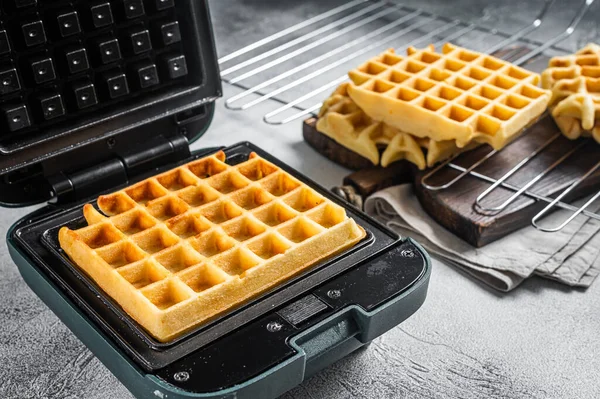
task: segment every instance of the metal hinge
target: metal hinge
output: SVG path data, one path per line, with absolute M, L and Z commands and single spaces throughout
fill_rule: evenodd
M 48 177 L 52 192 L 52 198 L 50 202 L 58 204 L 71 202 L 96 197 L 101 193 L 125 185 L 162 167 L 186 159 L 191 155 L 187 138 L 180 133 L 169 137 L 159 136 L 154 137 L 147 142 L 121 153 L 116 152 L 108 159 L 100 163 L 81 169 L 73 171 L 61 172 Z

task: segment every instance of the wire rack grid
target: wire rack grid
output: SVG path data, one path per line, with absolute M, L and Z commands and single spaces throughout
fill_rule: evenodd
M 544 57 L 567 54 L 571 52 L 559 45 L 573 35 L 592 6 L 595 0 L 583 0 L 575 5 L 572 19 L 568 25 L 540 41 L 530 38 L 548 19 L 554 0 L 546 0 L 532 19 L 509 34 L 489 27 L 485 17 L 475 21 L 467 22 L 434 14 L 425 10 L 413 8 L 387 1 L 352 0 L 246 46 L 219 59 L 222 80 L 241 88 L 240 92 L 226 99 L 225 105 L 232 110 L 247 110 L 272 99 L 281 105 L 264 115 L 263 119 L 267 124 L 281 125 L 313 115 L 323 105 L 314 98 L 322 98 L 340 84 L 348 80 L 346 72 L 390 46 L 400 53 L 410 46 L 424 46 L 432 42 L 436 48 L 446 42 L 450 42 L 497 56 L 514 64 L 531 66 Z M 563 192 L 553 198 L 534 192 L 533 187 L 586 145 L 593 145 L 588 138 L 569 149 L 545 169 L 523 185 L 515 186 L 508 181 L 559 138 L 556 133 L 499 178 L 494 178 L 477 172 L 477 168 L 486 162 L 492 162 L 498 151 L 492 150 L 468 167 L 460 166 L 456 156 L 440 164 L 423 177 L 422 184 L 429 190 L 446 190 L 468 175 L 491 184 L 478 197 L 474 206 L 483 212 L 499 213 L 523 195 L 547 205 L 530 221 L 537 229 L 548 232 L 559 231 L 580 215 L 600 221 L 600 213 L 591 210 L 600 196 L 600 190 L 582 205 L 576 207 L 566 201 L 566 197 L 587 179 L 600 169 L 600 162 L 572 181 Z M 555 226 L 544 225 L 539 221 L 556 208 L 571 212 L 567 219 Z M 514 193 L 500 205 L 485 204 L 484 199 L 499 186 Z M 430 179 L 446 167 L 458 171 L 458 175 L 451 180 L 438 185 L 429 184 Z

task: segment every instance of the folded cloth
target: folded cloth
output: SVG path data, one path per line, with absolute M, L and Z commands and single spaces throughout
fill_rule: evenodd
M 412 185 L 406 184 L 388 188 L 374 194 L 365 201 L 365 211 L 402 236 L 411 236 L 421 243 L 432 254 L 458 267 L 494 288 L 501 291 L 511 291 L 527 278 L 535 274 L 573 286 L 588 287 L 600 273 L 600 221 L 583 217 L 576 218 L 563 229 L 555 233 L 546 233 L 529 226 L 487 245 L 482 248 L 476 248 L 456 236 L 434 221 L 422 208 L 413 192 Z M 560 210 L 546 217 L 548 222 L 564 220 L 572 213 Z

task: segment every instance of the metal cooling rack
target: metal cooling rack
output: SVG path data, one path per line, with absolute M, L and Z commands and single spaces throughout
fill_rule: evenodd
M 322 106 L 321 102 L 313 103 L 315 97 L 322 97 L 347 80 L 347 71 L 390 46 L 400 53 L 410 46 L 420 46 L 433 43 L 437 48 L 447 41 L 489 54 L 502 50 L 498 57 L 518 65 L 532 62 L 542 54 L 550 56 L 567 54 L 571 52 L 557 45 L 573 35 L 595 0 L 583 0 L 573 6 L 578 9 L 567 27 L 541 42 L 528 37 L 544 23 L 554 0 L 546 0 L 533 20 L 509 34 L 484 26 L 485 21 L 466 22 L 433 14 L 429 12 L 385 1 L 353 0 L 253 43 L 219 59 L 222 80 L 238 87 L 243 91 L 226 99 L 225 105 L 232 110 L 248 110 L 271 99 L 283 104 L 263 116 L 267 124 L 282 125 L 311 115 Z M 508 180 L 561 136 L 556 134 L 499 178 L 493 178 L 477 172 L 476 168 L 495 156 L 499 151 L 493 150 L 467 168 L 457 165 L 454 157 L 436 167 L 423 177 L 422 185 L 431 190 L 443 190 L 449 188 L 468 175 L 490 183 L 490 187 L 480 194 L 475 205 L 484 212 L 500 212 L 523 195 L 548 204 L 531 221 L 537 229 L 548 232 L 558 232 L 579 215 L 600 220 L 600 213 L 588 210 L 600 196 L 600 190 L 579 208 L 563 201 L 567 195 L 600 168 L 600 162 L 570 184 L 561 194 L 554 198 L 537 194 L 530 189 L 567 159 L 586 145 L 591 145 L 590 140 L 583 140 L 523 186 L 519 187 L 509 184 Z M 558 226 L 544 226 L 539 223 L 542 218 L 557 207 L 568 211 L 572 214 Z M 484 205 L 483 200 L 499 186 L 515 193 L 503 203 L 496 206 Z M 444 168 L 450 168 L 459 172 L 458 176 L 441 185 L 429 185 L 428 180 Z

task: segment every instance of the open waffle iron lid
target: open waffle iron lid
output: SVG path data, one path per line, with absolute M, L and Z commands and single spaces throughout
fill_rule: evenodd
M 264 181 L 244 184 L 264 187 L 289 173 L 289 193 L 280 192 L 278 183 L 272 186 L 272 203 L 248 216 L 265 219 L 263 233 L 283 244 L 277 228 L 285 235 L 284 217 L 292 224 L 304 217 L 314 232 L 291 233 L 290 240 L 308 241 L 312 236 L 320 249 L 325 238 L 316 234 L 340 227 L 347 218 L 316 215 L 328 205 L 341 209 L 366 233 L 351 247 L 327 254 L 317 264 L 297 262 L 308 266 L 263 292 L 170 341 L 162 343 L 153 337 L 62 252 L 58 236 L 59 227 L 80 228 L 84 222 L 80 206 L 104 193 L 210 154 L 212 149 L 190 153 L 189 143 L 198 138 L 210 124 L 215 100 L 221 93 L 220 78 L 206 0 L 0 0 L 0 55 L 3 33 L 8 32 L 10 51 L 0 58 L 0 85 L 5 63 L 18 79 L 19 89 L 9 94 L 0 93 L 0 117 L 5 117 L 0 136 L 0 202 L 7 207 L 50 200 L 51 204 L 26 215 L 7 232 L 8 250 L 28 285 L 137 397 L 237 397 L 237 390 L 245 392 L 238 397 L 256 398 L 284 393 L 306 377 L 376 338 L 414 313 L 425 300 L 431 267 L 427 253 L 409 238 L 403 239 L 326 189 L 248 142 L 222 149 L 223 162 L 232 168 L 257 155 L 274 166 L 271 179 L 260 173 Z M 241 250 L 257 263 L 277 252 L 260 245 L 251 249 L 233 248 L 231 266 L 241 267 Z M 63 64 L 73 52 L 89 62 L 88 69 L 63 79 L 73 66 Z M 45 81 L 46 77 L 26 79 L 31 60 L 55 78 Z M 322 208 L 306 206 L 302 184 L 314 191 L 313 199 L 323 197 Z M 245 241 L 245 233 L 220 227 L 224 232 Z M 179 379 L 182 371 L 202 378 Z M 283 225 L 266 231 L 268 223 Z M 307 257 L 313 258 L 313 250 L 307 250 Z M 79 38 L 72 43 L 65 37 Z M 279 215 L 270 222 L 272 212 Z
M 96 195 L 104 190 L 126 182 L 130 177 L 168 163 L 176 162 L 189 156 L 189 144 L 200 137 L 211 123 L 215 100 L 223 94 L 207 0 L 133 0 L 88 2 L 84 0 L 8 0 L 0 2 L 0 203 L 4 206 L 23 206 L 46 201 L 67 202 Z

